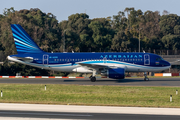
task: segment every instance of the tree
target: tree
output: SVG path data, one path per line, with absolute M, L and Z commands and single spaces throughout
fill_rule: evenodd
M 115 51 L 121 51 L 122 50 L 123 51 L 127 49 L 127 37 L 124 32 L 120 31 L 114 36 L 114 39 L 113 37 L 112 42 L 111 49 Z
M 164 36 L 162 39 L 162 41 L 164 45 L 167 50 L 178 50 L 176 49 L 180 48 L 180 36 L 168 34 L 169 35 Z
M 164 15 L 160 17 L 160 22 L 159 23 L 161 31 L 163 35 L 174 34 L 174 28 L 176 25 L 180 25 L 180 17 L 178 15 L 174 14 L 170 14 L 168 15 Z
M 174 28 L 174 34 L 176 35 L 180 35 L 180 25 L 176 25 Z
M 92 21 L 91 22 L 88 26 L 92 31 L 92 36 L 93 42 L 95 46 L 92 47 L 95 48 L 100 48 L 99 50 L 97 49 L 98 51 L 100 50 L 101 52 L 101 50 L 105 51 L 109 49 L 110 49 L 109 46 L 109 45 L 111 42 L 112 37 L 113 33 L 112 29 L 111 28 L 110 24 L 105 18 L 101 18 L 99 19 L 95 19 Z
M 72 49 L 77 52 L 79 51 L 84 52 L 88 51 L 88 49 L 91 45 L 91 41 L 90 37 L 87 37 L 90 35 L 90 31 L 88 26 L 91 21 L 91 20 L 87 19 L 90 17 L 86 14 L 84 13 L 78 14 L 73 14 L 72 15 L 68 17 L 68 21 L 64 21 L 60 23 L 59 24 L 61 30 L 63 34 L 62 42 L 64 39 L 64 34 L 66 39 L 65 41 L 66 43 L 66 51 L 72 51 Z
M 127 18 L 125 16 L 124 12 L 119 11 L 118 14 L 119 15 L 113 15 L 113 20 L 111 24 L 112 24 L 114 30 L 115 29 L 117 31 L 121 30 L 125 30 L 127 26 Z

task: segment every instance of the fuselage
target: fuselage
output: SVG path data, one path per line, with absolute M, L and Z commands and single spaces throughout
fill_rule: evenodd
M 11 27 L 15 44 L 18 55 L 12 55 L 8 56 L 8 60 L 16 62 L 23 64 L 45 69 L 57 71 L 68 72 L 93 73 L 92 74 L 89 79 L 93 82 L 97 81 L 96 80 L 96 74 L 100 73 L 101 75 L 116 79 L 124 79 L 125 75 L 125 72 L 150 72 L 161 71 L 169 68 L 170 64 L 159 56 L 154 54 L 148 53 L 93 53 L 49 53 L 45 52 L 39 48 L 39 47 L 34 41 L 21 26 L 22 25 L 16 24 L 11 24 Z M 145 80 L 149 80 L 146 75 L 145 76 Z
M 72 72 L 91 73 L 92 69 L 88 67 L 80 65 L 79 63 L 88 64 L 97 66 L 99 65 L 103 66 L 107 66 L 110 68 L 116 67 L 120 68 L 124 68 L 126 72 L 150 72 L 161 71 L 170 68 L 170 63 L 164 60 L 159 56 L 155 54 L 149 53 L 112 53 L 62 53 L 49 53 L 43 52 L 45 53 L 29 54 L 21 54 L 8 56 L 8 59 L 12 61 L 28 65 L 45 69 L 58 71 L 67 72 Z M 22 58 L 28 58 L 26 59 L 20 59 Z

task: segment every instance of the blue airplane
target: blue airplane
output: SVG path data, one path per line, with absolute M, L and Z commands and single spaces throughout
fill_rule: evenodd
M 133 53 L 116 52 L 100 53 L 96 53 L 92 52 L 92 53 L 87 52 L 81 53 L 50 53 L 42 51 L 37 45 L 34 41 L 25 31 L 19 24 L 12 24 L 11 27 L 18 55 L 13 55 L 7 56 L 8 60 L 16 62 L 23 64 L 32 66 L 44 69 L 57 71 L 68 72 L 91 73 L 93 74 L 89 77 L 92 82 L 96 82 L 96 75 L 99 74 L 106 76 L 110 78 L 119 79 L 124 79 L 125 77 L 125 72 L 153 72 L 165 70 L 170 68 L 170 63 L 164 60 L 159 56 L 155 54 L 149 53 L 137 53 L 133 52 Z M 143 75 L 145 76 L 144 80 L 150 80 L 147 76 L 147 74 Z

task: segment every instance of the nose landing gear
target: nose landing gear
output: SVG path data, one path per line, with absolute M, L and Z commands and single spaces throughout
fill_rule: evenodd
M 144 72 L 144 78 L 145 76 L 144 81 L 149 81 L 149 78 L 147 76 L 147 72 Z

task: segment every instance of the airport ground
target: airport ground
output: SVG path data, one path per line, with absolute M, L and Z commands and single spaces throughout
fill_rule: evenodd
M 175 86 L 180 87 L 180 77 L 150 77 L 150 80 L 145 82 L 143 77 L 126 77 L 128 78 L 118 80 L 114 79 L 104 78 L 97 78 L 97 80 L 96 82 L 92 82 L 88 79 L 90 78 L 75 78 L 77 79 L 71 78 L 63 78 L 59 79 L 53 78 L 35 78 L 37 79 L 29 78 L 2 78 L 0 79 L 0 83 L 7 83 L 24 84 L 69 84 L 86 85 L 111 85 L 128 86 Z
M 180 118 L 180 109 L 178 108 L 150 108 L 130 107 L 117 107 L 97 106 L 84 106 L 64 105 L 52 105 L 32 104 L 15 104 L 9 103 L 11 104 L 4 103 L 0 103 L 0 119 L 10 120 L 14 119 L 21 120 L 42 120 L 46 119 L 57 120 L 57 119 L 70 120 L 76 119 L 77 120 L 153 120 L 170 120 L 168 119 L 179 120 Z
M 82 120 L 87 119 L 87 120 L 96 119 L 109 119 L 120 120 L 120 119 L 124 120 L 149 119 L 159 120 L 164 119 L 162 120 L 171 119 L 180 119 L 180 108 L 157 108 L 135 107 L 123 107 L 89 106 L 85 106 L 63 105 L 41 105 L 35 104 L 37 105 L 31 104 L 12 104 L 6 103 L 6 104 L 0 103 L 0 119 L 11 119 L 9 120 L 16 119 L 53 119 L 78 119 Z M 10 79 L 0 79 L 0 83 L 4 85 L 10 84 L 11 85 L 22 85 L 26 84 L 33 85 L 39 84 L 43 85 L 51 85 L 56 84 L 61 85 L 65 85 L 88 86 L 101 86 L 128 87 L 137 87 L 141 86 L 146 88 L 147 87 L 153 87 L 157 88 L 161 87 L 170 88 L 174 88 L 178 89 L 180 85 L 180 77 L 168 77 L 160 78 L 154 77 L 149 79 L 151 81 L 144 81 L 143 78 L 127 78 L 123 80 L 119 80 L 100 78 L 95 82 L 92 82 L 88 79 L 51 79 L 44 79 L 40 78 L 36 79 L 16 79 L 18 78 Z M 168 92 L 167 102 L 169 102 L 169 94 Z M 172 94 L 175 95 L 175 90 L 174 90 Z M 59 108 L 63 109 L 58 111 L 58 107 Z M 8 88 L 11 89 L 13 88 Z

